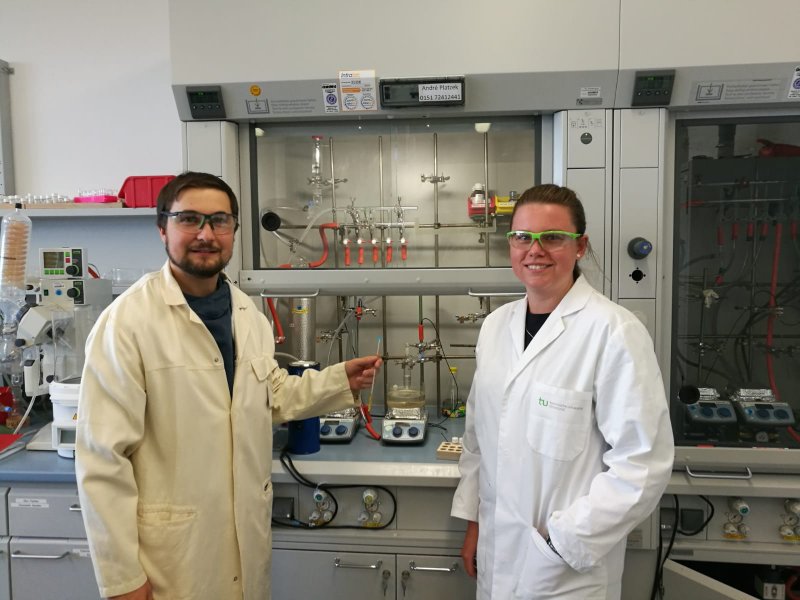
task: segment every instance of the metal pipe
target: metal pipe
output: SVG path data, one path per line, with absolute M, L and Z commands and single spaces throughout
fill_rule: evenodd
M 483 133 L 484 139 L 484 174 L 485 196 L 485 215 L 484 226 L 488 226 L 489 222 L 490 190 L 489 192 L 489 164 L 488 135 L 488 131 Z M 485 261 L 487 268 L 490 264 L 490 253 L 489 232 L 484 233 L 485 255 Z M 486 307 L 487 313 L 491 313 L 491 303 L 488 297 Z
M 329 153 L 331 177 L 331 214 L 333 222 L 337 222 L 336 211 L 335 167 L 334 152 L 334 141 L 333 137 L 329 137 Z M 341 296 L 341 301 L 337 298 L 336 305 L 336 317 L 337 323 L 341 323 L 342 319 L 342 303 L 346 302 L 345 298 Z M 338 244 L 333 243 L 334 257 L 334 264 L 337 269 L 339 267 L 338 260 Z M 338 340 L 338 345 L 339 361 L 343 361 L 343 347 L 341 335 Z
M 418 296 L 418 322 L 421 326 L 423 322 L 423 296 Z M 420 391 L 424 393 L 425 388 L 424 381 L 424 363 L 420 363 Z
M 434 221 L 433 226 L 435 230 L 434 237 L 434 266 L 439 267 L 439 238 L 438 234 L 439 220 L 439 199 L 438 188 L 439 184 L 438 153 L 438 134 L 434 132 L 433 137 L 434 149 L 433 181 L 434 191 Z M 441 414 L 441 372 L 440 361 L 436 361 L 436 415 Z M 434 314 L 435 322 L 435 329 L 438 333 L 440 322 L 440 299 L 438 295 L 435 298 L 435 310 Z

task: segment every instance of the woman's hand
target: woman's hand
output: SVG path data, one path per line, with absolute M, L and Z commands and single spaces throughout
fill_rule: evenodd
M 476 560 L 478 539 L 479 535 L 479 527 L 477 522 L 469 521 L 468 522 L 461 551 L 461 555 L 466 573 L 473 578 L 477 578 L 477 564 Z

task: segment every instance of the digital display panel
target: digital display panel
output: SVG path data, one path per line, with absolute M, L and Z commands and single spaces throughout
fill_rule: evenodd
M 195 103 L 219 103 L 219 93 L 216 91 L 189 91 L 188 95 L 190 102 Z
M 44 252 L 42 258 L 43 267 L 47 269 L 63 269 L 65 265 L 64 260 L 64 254 L 61 252 Z

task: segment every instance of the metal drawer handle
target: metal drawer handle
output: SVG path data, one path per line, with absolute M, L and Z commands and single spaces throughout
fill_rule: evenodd
M 70 555 L 72 553 L 70 551 L 66 551 L 58 555 L 44 555 L 26 554 L 20 551 L 16 550 L 12 552 L 11 557 L 13 559 L 46 559 L 55 560 L 64 558 Z
M 685 466 L 685 471 L 689 476 L 694 478 L 717 479 L 752 480 L 752 472 L 749 467 L 745 467 L 746 474 L 722 474 L 710 472 L 697 472 L 699 473 L 692 472 L 689 466 Z
M 350 563 L 343 563 L 340 558 L 335 558 L 334 564 L 336 568 L 364 569 L 369 569 L 376 570 L 380 568 L 382 564 L 382 560 L 378 560 L 375 564 L 369 565 L 365 565 Z
M 320 291 L 318 288 L 316 291 L 312 292 L 282 293 L 270 292 L 263 291 L 259 293 L 262 298 L 314 298 L 320 296 Z
M 71 504 L 68 510 L 74 512 L 81 512 L 82 510 L 80 504 Z
M 452 566 L 448 568 L 446 567 L 417 567 L 415 561 L 409 561 L 409 567 L 411 571 L 428 572 L 440 572 L 455 573 L 458 568 L 458 562 L 453 562 Z
M 470 287 L 467 292 L 468 296 L 475 297 L 517 297 L 526 295 L 526 291 L 514 292 L 473 292 Z

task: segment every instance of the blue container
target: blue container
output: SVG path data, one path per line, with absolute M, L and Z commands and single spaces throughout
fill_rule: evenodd
M 288 427 L 289 433 L 287 449 L 291 454 L 311 454 L 320 451 L 320 421 L 319 417 L 313 417 L 311 418 L 289 422 Z M 296 375 L 301 376 L 306 369 L 313 369 L 320 370 L 320 363 L 313 361 L 297 361 L 289 364 L 287 370 L 290 375 Z

